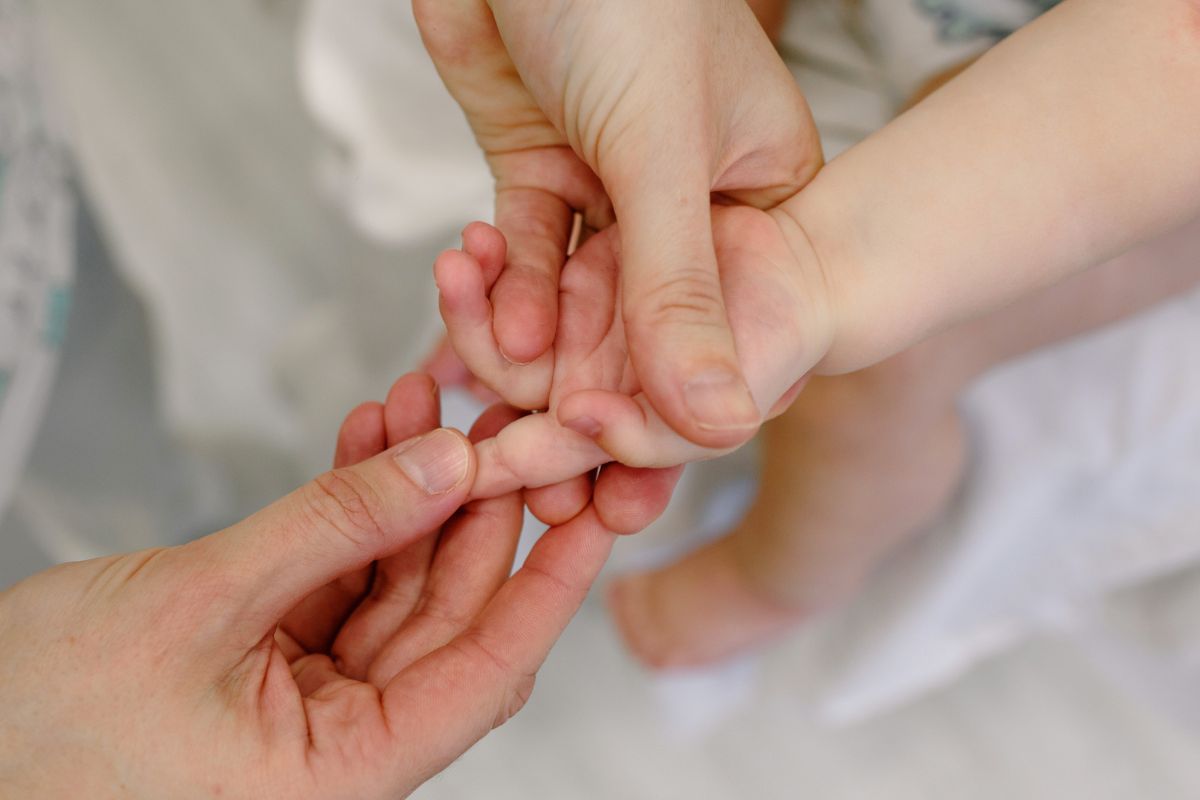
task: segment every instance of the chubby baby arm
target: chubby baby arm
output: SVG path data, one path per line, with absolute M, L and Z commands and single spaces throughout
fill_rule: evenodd
M 1105 260 L 1200 215 L 1200 3 L 1195 0 L 1068 0 L 1007 39 L 936 93 L 827 166 L 807 188 L 780 207 L 821 255 L 838 311 L 831 349 L 819 366 L 820 373 L 848 372 L 873 364 L 954 323 L 977 316 Z

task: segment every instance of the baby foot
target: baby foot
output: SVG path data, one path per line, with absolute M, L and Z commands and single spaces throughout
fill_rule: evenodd
M 765 428 L 765 460 L 760 495 L 740 525 L 727 536 L 664 568 L 619 579 L 610 589 L 609 601 L 614 620 L 631 651 L 648 665 L 659 668 L 697 666 L 724 659 L 767 642 L 817 614 L 848 601 L 888 553 L 929 524 L 944 507 L 959 482 L 964 464 L 965 443 L 960 419 L 952 404 L 931 400 L 913 377 L 893 363 L 847 376 L 814 379 L 791 411 Z

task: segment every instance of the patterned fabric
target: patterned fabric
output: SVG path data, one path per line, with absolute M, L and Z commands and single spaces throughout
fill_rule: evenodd
M 984 37 L 998 39 L 1008 36 L 1016 29 L 1009 18 L 994 14 L 996 3 L 984 3 L 967 0 L 915 0 L 918 9 L 923 13 L 936 19 L 939 26 L 939 35 L 945 41 L 959 41 Z M 1023 7 L 1023 11 L 1031 17 L 1041 14 L 1058 4 L 1059 0 L 1016 0 L 1014 5 Z
M 4 508 L 17 481 L 40 420 L 62 343 L 70 303 L 72 208 L 64 154 L 41 99 L 41 87 L 35 65 L 35 32 L 29 0 L 0 0 L 0 513 Z
M 866 46 L 899 108 L 933 79 L 974 59 L 1057 4 L 1059 0 L 856 0 L 854 19 Z

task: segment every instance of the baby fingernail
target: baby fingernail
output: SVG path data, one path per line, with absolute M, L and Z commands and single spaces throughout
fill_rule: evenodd
M 581 416 L 569 420 L 563 423 L 565 427 L 590 439 L 596 438 L 602 431 L 602 427 L 594 418 L 587 416 Z
M 444 494 L 458 487 L 466 479 L 470 461 L 467 446 L 460 437 L 444 428 L 411 440 L 401 447 L 394 456 L 402 471 L 418 486 L 431 495 Z
M 700 428 L 717 431 L 756 428 L 761 422 L 758 408 L 742 380 L 730 371 L 713 370 L 696 375 L 684 385 L 684 402 Z
M 497 348 L 504 359 L 510 364 L 514 366 L 528 366 L 532 361 L 527 360 L 523 361 L 515 358 L 509 355 L 504 348 L 502 343 L 497 342 Z

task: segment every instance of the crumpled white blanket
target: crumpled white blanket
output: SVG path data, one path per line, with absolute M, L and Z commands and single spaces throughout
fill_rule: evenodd
M 322 137 L 298 90 L 296 4 L 215 0 L 201 4 L 147 4 L 142 0 L 37 2 L 54 98 L 63 108 L 64 125 L 91 214 L 97 218 L 116 269 L 145 305 L 153 340 L 153 383 L 136 390 L 152 396 L 181 472 L 187 474 L 190 514 L 148 514 L 135 526 L 122 516 L 84 509 L 65 520 L 79 546 L 54 555 L 70 558 L 181 539 L 253 512 L 327 465 L 341 415 L 367 397 L 382 398 L 390 382 L 433 343 L 420 338 L 437 314 L 430 264 L 458 227 L 414 207 L 405 242 L 384 248 L 356 232 L 323 184 L 334 184 L 339 158 L 332 137 Z M 86 449 L 76 454 L 76 472 L 113 471 L 112 460 L 128 455 Z M 92 364 L 91 371 L 121 376 L 125 364 Z M 69 504 L 61 499 L 35 505 L 56 515 Z M 55 487 L 73 503 L 84 487 Z M 397 96 L 416 90 L 401 80 Z M 74 326 L 68 335 L 88 337 L 90 333 Z M 425 83 L 437 87 L 431 66 Z M 397 45 L 418 52 L 419 42 Z

